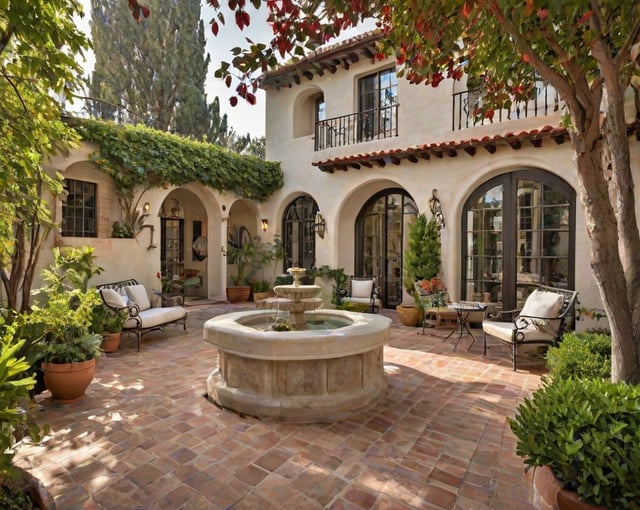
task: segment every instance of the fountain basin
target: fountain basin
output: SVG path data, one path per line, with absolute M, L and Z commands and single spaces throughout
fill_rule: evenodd
M 208 397 L 222 406 L 252 416 L 276 418 L 285 421 L 334 421 L 348 416 L 352 411 L 369 405 L 381 396 L 386 386 L 383 364 L 383 345 L 389 341 L 390 319 L 379 315 L 332 310 L 321 310 L 305 313 L 307 321 L 324 320 L 338 320 L 346 322 L 346 326 L 333 329 L 285 331 L 260 331 L 257 325 L 268 321 L 274 312 L 260 311 L 228 313 L 211 319 L 204 324 L 204 340 L 217 347 L 219 354 L 219 367 L 212 372 L 207 380 Z

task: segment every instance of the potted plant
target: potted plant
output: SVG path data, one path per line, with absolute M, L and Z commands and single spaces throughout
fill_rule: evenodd
M 640 450 L 638 446 L 640 439 L 640 386 L 623 383 L 614 383 L 599 379 L 561 378 L 545 379 L 542 387 L 518 406 L 516 416 L 507 420 L 517 439 L 516 453 L 524 458 L 527 470 L 535 466 L 534 493 L 539 506 L 559 509 L 602 508 L 610 509 L 640 509 Z M 555 486 L 548 487 L 548 481 L 555 482 Z
M 251 293 L 251 283 L 255 271 L 263 267 L 274 259 L 274 255 L 273 248 L 270 244 L 261 242 L 259 237 L 255 237 L 252 241 L 245 241 L 239 246 L 230 246 L 227 254 L 230 263 L 235 265 L 235 274 L 228 276 L 231 284 L 227 289 L 227 301 L 232 302 L 247 301 Z
M 101 272 L 101 268 L 95 266 L 92 246 L 82 248 L 70 248 L 63 251 L 54 247 L 54 264 L 43 271 L 44 287 L 38 291 L 37 297 L 40 302 L 32 306 L 31 318 L 41 331 L 43 341 L 42 345 L 44 360 L 41 365 L 46 385 L 51 393 L 52 400 L 59 403 L 70 403 L 82 399 L 86 389 L 94 377 L 96 359 L 101 353 L 102 336 L 91 331 L 94 308 L 101 303 L 98 291 L 87 286 L 90 277 Z
M 128 317 L 127 309 L 115 310 L 101 303 L 94 307 L 90 332 L 101 334 L 103 339 L 102 344 L 102 350 L 106 353 L 112 353 L 118 351 L 123 327 Z
M 414 288 L 414 282 L 421 279 L 430 280 L 438 276 L 441 270 L 441 252 L 440 229 L 435 219 L 428 220 L 423 212 L 417 216 L 415 220 L 409 227 L 409 237 L 408 248 L 404 254 L 404 286 L 407 293 L 415 299 L 413 303 L 403 303 L 395 308 L 399 319 L 405 326 L 416 326 L 420 324 L 422 319 L 422 309 Z
M 267 298 L 271 296 L 271 283 L 267 280 L 254 280 L 251 285 L 253 294 L 253 298 L 256 302 Z
M 34 387 L 36 380 L 32 373 L 33 367 L 20 353 L 25 347 L 25 339 L 20 338 L 17 321 L 7 325 L 4 318 L 0 318 L 0 508 L 39 508 L 44 509 L 55 508 L 55 503 L 43 484 L 28 472 L 14 465 L 13 460 L 17 448 L 16 443 L 25 436 L 29 436 L 34 442 L 40 441 L 44 433 L 48 432 L 48 426 L 40 427 L 32 418 L 30 408 L 33 404 L 29 397 L 29 393 Z

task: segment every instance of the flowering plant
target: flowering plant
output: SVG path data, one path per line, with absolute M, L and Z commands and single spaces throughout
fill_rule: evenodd
M 430 279 L 423 279 L 416 283 L 415 287 L 424 305 L 428 305 L 428 307 L 432 308 L 444 306 L 447 301 L 447 289 L 438 277 L 434 277 Z

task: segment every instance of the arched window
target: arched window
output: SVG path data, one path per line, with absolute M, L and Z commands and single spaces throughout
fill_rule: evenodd
M 575 192 L 566 182 L 550 173 L 538 170 L 522 170 L 498 176 L 480 186 L 465 203 L 462 221 L 462 282 L 461 295 L 463 299 L 494 302 L 506 309 L 519 308 L 536 284 L 574 289 L 575 237 Z
M 315 234 L 314 225 L 315 215 L 318 211 L 317 203 L 310 196 L 300 196 L 289 204 L 285 211 L 283 221 L 283 246 L 285 254 L 284 263 L 284 269 L 295 266 L 310 269 L 315 266 Z
M 372 197 L 363 207 L 356 221 L 356 241 L 355 270 L 357 276 L 377 276 L 383 307 L 394 307 L 402 302 L 403 276 L 403 253 L 408 245 L 408 226 L 417 216 L 417 208 L 414 201 L 404 190 L 395 188 L 382 191 Z

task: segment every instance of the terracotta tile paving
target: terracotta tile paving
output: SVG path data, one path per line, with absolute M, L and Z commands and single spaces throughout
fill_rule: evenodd
M 38 397 L 40 422 L 50 424 L 51 434 L 42 445 L 23 447 L 17 461 L 42 480 L 55 498 L 58 510 L 253 510 L 296 510 L 328 508 L 334 510 L 442 510 L 531 510 L 531 486 L 520 459 L 514 454 L 515 440 L 506 421 L 520 401 L 540 384 L 541 365 L 528 365 L 514 374 L 506 347 L 491 343 L 488 356 L 483 358 L 481 338 L 467 351 L 471 339 L 463 337 L 455 353 L 451 341 L 441 342 L 448 330 L 430 330 L 423 336 L 420 328 L 408 328 L 396 322 L 394 311 L 382 311 L 394 320 L 390 344 L 385 348 L 386 394 L 380 401 L 335 423 L 290 424 L 238 415 L 219 408 L 204 398 L 205 380 L 217 363 L 217 351 L 202 340 L 202 323 L 212 316 L 251 306 L 222 304 L 189 307 L 188 332 L 172 327 L 144 336 L 142 353 L 137 353 L 133 336 L 124 337 L 119 352 L 101 357 L 96 376 L 83 401 L 67 406 L 54 405 L 46 392 Z

